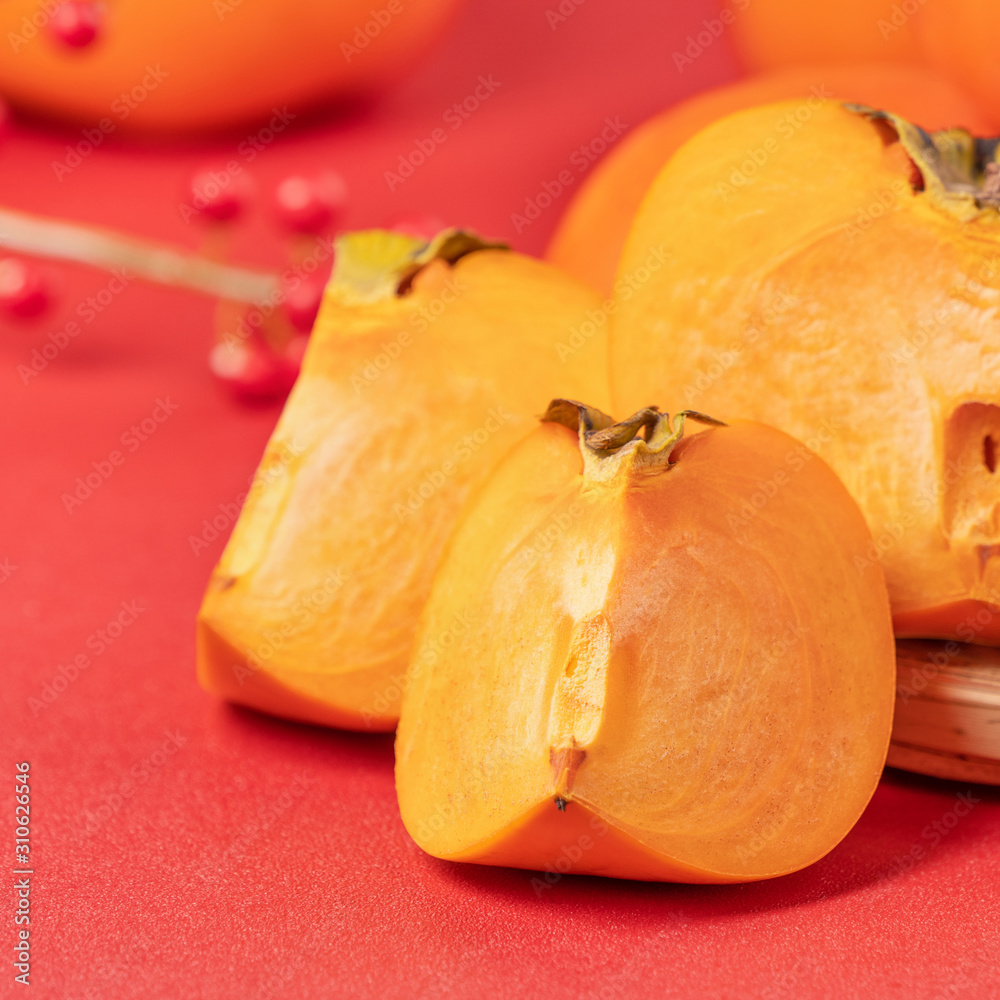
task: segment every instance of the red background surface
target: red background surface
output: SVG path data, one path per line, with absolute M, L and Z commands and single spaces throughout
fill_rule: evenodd
M 193 621 L 205 580 L 224 538 L 195 556 L 188 539 L 245 488 L 278 410 L 239 408 L 216 390 L 205 367 L 213 304 L 193 296 L 132 283 L 27 386 L 16 369 L 108 281 L 97 272 L 59 268 L 60 306 L 34 326 L 4 324 L 0 338 L 0 558 L 16 568 L 0 588 L 3 813 L 0 834 L 5 869 L 12 868 L 14 762 L 31 761 L 33 793 L 32 986 L 13 984 L 13 890 L 3 891 L 1 994 L 43 998 L 486 997 L 1000 997 L 996 971 L 1000 893 L 1000 795 L 975 785 L 972 811 L 951 826 L 961 786 L 889 771 L 859 825 L 827 859 L 799 874 L 745 887 L 687 887 L 568 876 L 538 895 L 527 872 L 453 865 L 424 856 L 405 835 L 394 802 L 391 738 L 348 734 L 289 724 L 222 704 L 198 689 L 193 673 Z M 630 126 L 682 96 L 737 74 L 727 38 L 722 37 L 680 75 L 671 56 L 713 11 L 711 2 L 584 4 L 553 30 L 541 2 L 469 3 L 433 57 L 381 103 L 338 120 L 298 122 L 247 167 L 264 190 L 289 171 L 334 166 L 353 191 L 346 226 L 368 226 L 409 210 L 428 211 L 538 253 L 569 193 L 519 235 L 510 218 L 616 115 Z M 200 147 L 154 148 L 108 142 L 60 181 L 50 166 L 79 133 L 20 127 L 0 148 L 0 202 L 16 208 L 104 224 L 195 246 L 200 235 L 177 212 L 183 180 L 208 158 L 229 159 L 250 129 Z M 497 92 L 391 195 L 382 176 L 474 88 L 480 73 L 500 82 Z M 178 408 L 81 506 L 69 514 L 60 500 L 162 397 Z M 246 225 L 240 256 L 263 263 L 281 263 L 280 241 L 261 211 Z M 123 600 L 145 609 L 99 656 L 87 641 L 116 615 Z M 29 704 L 79 652 L 91 661 L 52 703 L 33 712 Z M 157 767 L 149 760 L 170 732 L 181 747 Z M 132 773 L 132 794 L 115 799 Z

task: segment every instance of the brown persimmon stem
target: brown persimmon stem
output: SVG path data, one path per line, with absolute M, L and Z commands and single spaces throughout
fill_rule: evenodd
M 417 274 L 435 260 L 442 260 L 450 266 L 469 254 L 485 249 L 507 250 L 506 244 L 487 241 L 468 231 L 453 229 L 443 231 L 430 241 L 404 234 L 375 229 L 344 233 L 335 240 L 336 262 L 330 284 L 330 294 L 343 305 L 365 305 L 408 294 Z
M 847 103 L 843 106 L 849 111 L 867 118 L 883 133 L 885 142 L 897 138 L 922 180 L 922 188 L 910 181 L 915 193 L 925 193 L 938 206 L 965 221 L 985 211 L 1000 209 L 1000 138 L 975 137 L 965 129 L 953 128 L 931 133 L 924 130 L 895 114 L 858 104 Z
M 674 445 L 682 439 L 685 421 L 689 419 L 712 426 L 725 426 L 723 422 L 694 410 L 684 410 L 676 414 L 674 420 L 654 406 L 643 408 L 620 423 L 596 408 L 570 399 L 553 399 L 541 421 L 557 423 L 578 432 L 584 463 L 584 477 L 590 480 L 610 480 L 630 455 L 630 463 L 649 467 L 670 468 L 669 457 Z

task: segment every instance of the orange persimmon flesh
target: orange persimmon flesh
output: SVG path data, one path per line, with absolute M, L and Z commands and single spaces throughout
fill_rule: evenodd
M 507 449 L 533 425 L 538 405 L 553 384 L 606 396 L 606 341 L 600 333 L 570 346 L 571 333 L 598 304 L 592 291 L 544 263 L 484 244 L 463 233 L 443 234 L 428 247 L 409 237 L 375 231 L 345 235 L 337 243 L 337 263 L 297 382 L 264 454 L 252 490 L 207 589 L 198 622 L 198 675 L 205 688 L 233 701 L 285 717 L 353 729 L 393 729 L 416 621 L 428 594 L 434 569 L 463 503 Z
M 754 76 L 696 95 L 659 114 L 635 129 L 596 166 L 565 212 L 547 250 L 547 259 L 607 295 L 612 291 L 617 266 L 630 227 L 648 188 L 673 154 L 704 127 L 733 112 L 779 100 L 801 97 L 806 106 L 800 113 L 810 116 L 818 99 L 846 100 L 890 109 L 930 130 L 962 126 L 978 134 L 989 127 L 981 111 L 951 83 L 928 70 L 890 64 L 797 67 Z M 793 120 L 796 132 L 803 124 Z
M 599 411 L 558 399 L 535 431 L 505 457 L 468 509 L 447 550 L 421 621 L 396 740 L 396 784 L 403 821 L 420 848 L 442 859 L 643 879 L 694 882 L 746 882 L 795 871 L 825 855 L 849 832 L 876 788 L 889 741 L 894 695 L 894 648 L 886 589 L 877 565 L 859 575 L 853 564 L 871 542 L 864 520 L 844 487 L 820 458 L 778 430 L 750 422 L 712 428 L 679 441 L 685 421 L 647 410 L 616 426 Z
M 738 416 L 767 422 L 813 445 L 841 478 L 867 517 L 875 541 L 858 567 L 878 563 L 885 569 L 899 635 L 1000 644 L 1000 487 L 996 451 L 1000 438 L 1000 329 L 996 314 L 1000 285 L 1000 220 L 996 165 L 989 165 L 990 144 L 957 130 L 930 136 L 895 116 L 830 104 L 816 110 L 794 139 L 778 142 L 762 166 L 744 169 L 745 151 L 774 138 L 774 124 L 797 107 L 790 102 L 740 112 L 707 128 L 679 151 L 657 178 L 637 216 L 620 266 L 624 274 L 642 264 L 649 246 L 662 247 L 666 263 L 616 308 L 612 338 L 612 385 L 617 407 L 629 408 L 648 398 L 673 398 L 726 419 Z

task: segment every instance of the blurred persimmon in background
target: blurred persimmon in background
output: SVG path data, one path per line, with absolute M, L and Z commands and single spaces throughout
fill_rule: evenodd
M 952 0 L 928 3 L 924 0 L 845 0 L 836 4 L 809 4 L 788 0 L 755 0 L 733 14 L 732 32 L 742 62 L 748 70 L 755 71 L 826 61 L 851 63 L 886 59 L 934 69 L 965 89 L 980 102 L 995 123 L 1000 122 L 1000 67 L 996 55 L 1000 33 L 1000 6 L 993 0 Z
M 903 8 L 912 6 L 915 12 L 921 6 L 918 0 L 843 0 L 837 3 L 804 3 L 793 0 L 753 0 L 734 13 L 732 31 L 743 65 L 752 72 L 793 65 L 808 65 L 818 62 L 837 62 L 850 63 L 889 60 L 918 64 L 923 61 L 916 20 Z
M 897 636 L 1000 645 L 1000 531 L 997 444 L 1000 440 L 1000 334 L 995 313 L 1000 281 L 997 169 L 975 137 L 958 129 L 932 136 L 895 115 L 849 110 L 828 102 L 814 111 L 794 140 L 775 131 L 774 121 L 788 121 L 802 105 L 790 101 L 736 113 L 704 130 L 677 154 L 651 187 L 629 234 L 619 273 L 639 274 L 649 246 L 659 247 L 666 263 L 617 299 L 611 345 L 612 394 L 621 411 L 649 398 L 675 398 L 728 421 L 737 417 L 766 422 L 809 443 L 829 462 L 866 514 L 876 544 L 858 570 L 877 562 L 886 573 Z
M 977 135 L 989 132 L 990 123 L 978 106 L 952 83 L 927 69 L 885 64 L 795 67 L 755 76 L 699 94 L 659 114 L 638 128 L 595 168 L 566 212 L 547 250 L 548 259 L 606 295 L 611 292 L 617 265 L 632 221 L 652 181 L 675 152 L 704 127 L 729 114 L 761 104 L 799 97 L 814 103 L 825 99 L 851 101 L 893 111 L 931 131 L 960 125 Z M 746 18 L 753 6 L 739 17 Z
M 982 0 L 949 0 L 947 4 L 929 4 L 921 10 L 919 24 L 922 47 L 931 63 L 966 89 L 980 103 L 990 116 L 995 130 L 1000 122 L 1000 65 L 997 58 L 997 50 L 1000 43 L 1000 5 Z
M 347 98 L 376 89 L 398 76 L 439 33 L 457 0 L 258 0 L 254 4 L 236 0 L 121 0 L 98 3 L 85 0 L 10 0 L 0 6 L 0 32 L 14 51 L 0 62 L 0 92 L 17 107 L 83 125 L 146 132 L 198 131 L 269 118 L 290 105 L 293 113 L 326 100 Z

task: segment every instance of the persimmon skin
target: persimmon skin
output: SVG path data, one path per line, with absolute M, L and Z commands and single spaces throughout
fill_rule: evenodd
M 86 48 L 71 50 L 52 39 L 44 26 L 29 38 L 23 30 L 42 10 L 37 0 L 8 0 L 0 6 L 0 32 L 5 39 L 16 39 L 14 57 L 0 60 L 0 92 L 15 105 L 46 115 L 93 126 L 103 121 L 113 132 L 152 133 L 198 132 L 272 119 L 272 136 L 308 108 L 328 98 L 348 98 L 372 90 L 396 78 L 441 31 L 456 0 L 407 0 L 395 17 L 369 0 L 286 0 L 227 5 L 197 0 L 117 0 L 104 6 L 102 27 L 96 40 Z M 365 34 L 364 27 L 373 20 L 373 7 L 390 19 Z M 358 48 L 355 37 L 359 29 L 368 44 Z
M 915 18 L 896 15 L 897 0 L 843 0 L 836 4 L 801 3 L 794 0 L 752 0 L 734 18 L 731 31 L 741 62 L 749 71 L 759 71 L 794 65 L 806 65 L 818 62 L 863 62 L 890 60 L 919 65 L 924 60 Z
M 465 499 L 485 478 L 493 464 L 533 425 L 537 403 L 554 383 L 606 395 L 606 339 L 599 333 L 576 349 L 567 348 L 568 337 L 597 304 L 593 292 L 544 263 L 501 250 L 482 249 L 461 258 L 452 267 L 435 258 L 416 275 L 408 292 L 370 301 L 347 301 L 330 286 L 324 300 L 299 378 L 264 454 L 254 485 L 209 584 L 198 619 L 198 677 L 207 690 L 235 702 L 288 718 L 361 731 L 393 730 L 413 635 L 437 562 Z M 334 283 L 347 257 L 339 252 Z
M 894 614 L 894 627 L 898 638 L 913 638 L 942 637 L 979 645 L 1000 646 L 1000 619 L 995 602 L 967 599 L 920 609 Z
M 442 859 L 649 880 L 711 883 L 753 881 L 800 869 L 828 853 L 853 826 L 877 785 L 887 749 L 894 701 L 894 648 L 885 583 L 877 567 L 859 576 L 852 562 L 870 543 L 862 515 L 830 469 L 799 443 L 762 424 L 741 423 L 693 435 L 671 450 L 671 468 L 624 467 L 604 482 L 585 478 L 577 433 L 546 422 L 507 455 L 470 505 L 443 558 L 418 633 L 396 741 L 396 783 L 403 823 L 420 848 Z M 457 620 L 465 623 L 462 635 L 443 642 Z
M 981 110 L 952 83 L 929 70 L 893 64 L 877 63 L 860 65 L 822 65 L 786 68 L 757 75 L 698 94 L 659 114 L 636 128 L 594 168 L 562 217 L 545 254 L 547 259 L 606 295 L 612 294 L 617 267 L 633 220 L 649 187 L 673 154 L 703 128 L 728 114 L 762 104 L 799 97 L 812 103 L 819 97 L 889 109 L 931 131 L 958 126 L 983 135 L 990 127 Z
M 1000 40 L 1000 8 L 989 0 L 950 0 L 947 5 L 929 4 L 921 10 L 917 24 L 922 50 L 930 64 L 941 73 L 945 73 L 969 93 L 991 117 L 995 129 L 1000 123 L 1000 72 L 997 65 L 997 47 Z
M 993 301 L 1000 290 L 1000 221 L 995 210 L 970 207 L 964 220 L 943 207 L 936 194 L 911 187 L 914 167 L 902 146 L 866 117 L 832 105 L 819 109 L 793 141 L 780 142 L 756 174 L 744 169 L 745 150 L 775 137 L 774 123 L 795 106 L 790 102 L 741 112 L 711 126 L 681 149 L 654 183 L 631 231 L 621 269 L 635 268 L 646 245 L 664 246 L 668 263 L 617 309 L 612 344 L 612 387 L 617 407 L 663 394 L 725 418 L 737 414 L 770 423 L 813 444 L 843 480 L 867 516 L 875 543 L 865 559 L 885 568 L 895 615 L 905 635 L 970 641 L 959 629 L 962 617 L 1000 604 L 998 479 L 984 463 L 985 438 L 1000 439 L 1000 337 Z
M 966 92 L 989 115 L 994 129 L 1000 125 L 1000 73 L 995 53 L 1000 35 L 1000 10 L 994 0 L 950 0 L 946 3 L 925 3 L 907 12 L 896 0 L 852 0 L 837 4 L 810 4 L 787 0 L 755 0 L 733 20 L 732 36 L 743 65 L 750 71 L 763 71 L 824 61 L 850 63 L 874 60 L 891 60 L 939 73 Z M 903 117 L 918 121 L 900 110 Z

